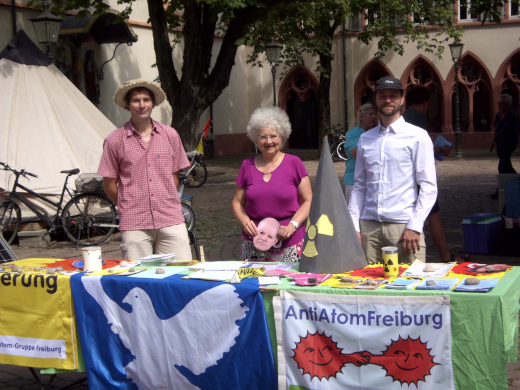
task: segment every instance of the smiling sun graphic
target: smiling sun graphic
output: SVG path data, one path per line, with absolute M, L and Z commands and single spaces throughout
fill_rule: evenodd
M 302 375 L 309 374 L 312 380 L 315 376 L 320 380 L 324 379 L 328 380 L 340 374 L 343 366 L 350 363 L 358 367 L 369 364 L 381 366 L 386 372 L 386 376 L 390 376 L 395 381 L 409 384 L 414 383 L 416 387 L 421 380 L 426 382 L 426 376 L 431 375 L 431 369 L 440 363 L 433 362 L 434 356 L 430 355 L 431 349 L 427 348 L 426 343 L 421 342 L 420 338 L 415 339 L 409 338 L 403 339 L 400 335 L 397 341 L 392 341 L 381 355 L 375 355 L 367 351 L 363 351 L 346 354 L 342 353 L 343 349 L 337 346 L 337 342 L 333 341 L 332 336 L 328 336 L 323 332 L 317 332 L 311 334 L 309 332 L 296 343 L 296 347 L 292 350 L 294 354 L 292 358 L 297 364 L 299 369 L 303 370 Z
M 303 370 L 303 375 L 308 374 L 313 378 L 316 377 L 320 380 L 336 376 L 345 364 L 351 363 L 359 367 L 368 363 L 368 352 L 365 357 L 363 352 L 358 352 L 350 354 L 342 354 L 342 348 L 337 347 L 337 343 L 332 340 L 332 337 L 326 336 L 324 332 L 311 334 L 308 331 L 305 337 L 300 337 L 300 341 L 296 344 L 296 348 L 292 350 L 294 353 L 293 360 L 298 364 L 298 368 Z
M 431 370 L 434 366 L 440 364 L 433 361 L 435 356 L 430 355 L 431 349 L 427 348 L 426 343 L 421 342 L 420 338 L 414 339 L 410 338 L 402 339 L 400 335 L 398 341 L 393 341 L 381 355 L 373 355 L 369 353 L 370 357 L 370 364 L 379 365 L 387 372 L 387 376 L 391 376 L 394 381 L 398 381 L 409 384 L 414 383 L 417 387 L 420 380 L 426 382 L 426 376 L 431 374 Z

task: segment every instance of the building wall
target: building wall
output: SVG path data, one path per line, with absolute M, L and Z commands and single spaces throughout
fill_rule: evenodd
M 493 119 L 497 111 L 497 102 L 504 76 L 504 66 L 510 62 L 512 56 L 519 51 L 520 24 L 517 20 L 499 25 L 482 25 L 475 23 L 465 29 L 462 41 L 464 45 L 463 54 L 460 64 L 459 78 L 462 89 L 470 91 L 461 96 L 461 118 L 463 125 L 462 148 L 484 148 L 489 146 L 493 138 Z M 441 92 L 441 105 L 438 109 L 442 114 L 440 131 L 430 133 L 433 139 L 440 133 L 453 143 L 454 137 L 453 131 L 455 122 L 453 105 L 455 100 L 451 93 L 455 90 L 455 69 L 447 43 L 442 59 L 416 49 L 413 44 L 405 44 L 405 52 L 403 56 L 391 53 L 383 58 L 381 65 L 393 76 L 400 79 L 405 87 L 409 81 L 409 72 L 418 61 L 428 65 L 438 79 Z M 367 47 L 353 38 L 349 38 L 347 49 L 348 64 L 347 77 L 350 88 L 348 94 L 350 127 L 353 127 L 356 109 L 361 105 L 361 86 L 364 80 L 364 72 L 374 66 L 373 55 L 375 51 L 375 43 Z M 487 88 L 489 95 L 480 102 L 487 111 L 487 132 L 477 130 L 478 106 L 469 99 Z M 474 85 L 464 82 L 463 68 L 468 61 L 474 62 L 481 73 L 480 77 L 486 85 Z M 518 109 L 518 91 L 514 97 L 514 109 Z
M 253 151 L 255 146 L 245 135 L 248 118 L 256 108 L 273 104 L 272 76 L 269 64 L 264 55 L 263 68 L 258 68 L 246 63 L 251 48 L 239 47 L 229 85 L 213 105 L 213 126 L 216 155 Z M 123 44 L 118 47 L 114 59 L 103 67 L 104 78 L 100 83 L 101 94 L 99 108 L 117 127 L 128 121 L 128 113 L 113 103 L 113 93 L 124 81 L 137 78 L 154 79 L 158 76 L 157 69 L 152 67 L 155 61 L 151 28 L 147 23 L 148 17 L 146 0 L 139 0 L 134 3 L 133 12 L 130 17 L 130 23 L 139 40 L 131 46 Z M 373 61 L 376 50 L 375 42 L 367 46 L 352 36 L 345 38 L 346 51 L 343 53 L 343 37 L 337 35 L 333 42 L 334 59 L 330 94 L 331 124 L 339 123 L 350 128 L 355 126 L 355 113 L 360 104 L 360 78 Z M 483 65 L 493 84 L 490 105 L 498 97 L 499 89 L 494 79 L 505 60 L 519 49 L 520 26 L 519 19 L 496 25 L 482 26 L 478 23 L 468 23 L 463 37 L 464 53 L 469 53 Z M 442 59 L 416 49 L 413 44 L 406 44 L 403 57 L 391 51 L 383 59 L 381 65 L 397 78 L 403 78 L 410 67 L 420 57 L 430 65 L 438 75 L 444 91 L 443 112 L 443 134 L 450 140 L 453 130 L 450 122 L 452 99 L 449 92 L 454 86 L 454 67 L 447 44 Z M 83 43 L 79 57 L 82 61 L 87 50 L 93 50 L 98 67 L 113 56 L 116 44 L 99 45 L 92 41 Z M 0 0 L 0 48 L 4 47 L 12 37 L 10 2 Z M 22 28 L 36 42 L 36 37 L 31 23 L 28 19 L 37 15 L 40 11 L 29 9 L 22 3 L 17 3 L 16 16 L 18 29 Z M 462 137 L 464 147 L 482 147 L 490 143 L 492 134 L 475 133 L 467 132 Z M 278 104 L 283 106 L 283 79 L 291 70 L 280 65 L 277 70 L 276 91 Z M 171 107 L 166 103 L 154 109 L 154 119 L 166 123 L 171 123 Z M 319 81 L 319 75 L 316 71 L 317 59 L 306 55 L 304 67 Z M 174 63 L 177 71 L 181 71 L 183 42 L 173 50 Z M 346 57 L 347 110 L 345 114 L 344 59 Z M 213 62 L 220 47 L 220 39 L 216 38 L 213 53 Z M 203 114 L 200 125 L 201 130 L 209 116 L 209 109 Z M 122 7 L 112 0 L 110 6 L 116 10 Z M 84 92 L 84 83 L 80 86 Z

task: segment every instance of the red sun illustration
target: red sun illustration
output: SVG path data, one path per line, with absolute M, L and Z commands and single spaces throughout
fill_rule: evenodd
M 332 337 L 326 336 L 324 332 L 322 333 L 317 332 L 313 334 L 308 333 L 305 337 L 300 337 L 300 341 L 296 343 L 296 348 L 292 350 L 294 353 L 293 359 L 298 365 L 298 369 L 303 369 L 303 375 L 308 374 L 311 376 L 311 380 L 316 376 L 320 381 L 324 378 L 328 379 L 337 375 L 345 364 L 351 363 L 357 366 L 366 365 L 369 361 L 367 352 L 358 352 L 350 354 L 341 354 L 343 349 L 338 347 L 336 342 L 332 341 Z
M 77 259 L 62 259 L 64 260 L 60 260 L 50 261 L 44 264 L 47 267 L 52 267 L 56 268 L 60 266 L 62 266 L 64 270 L 75 271 L 73 270 L 79 270 L 72 265 Z M 120 264 L 121 260 L 107 260 L 103 259 L 105 260 L 105 264 L 103 264 L 102 268 L 105 269 L 114 267 Z
M 387 376 L 391 376 L 394 381 L 398 381 L 409 384 L 414 383 L 417 387 L 420 380 L 425 381 L 426 376 L 431 374 L 431 370 L 434 366 L 440 364 L 433 361 L 435 356 L 430 355 L 431 349 L 427 348 L 426 343 L 422 343 L 420 338 L 415 339 L 409 338 L 403 340 L 400 336 L 397 341 L 393 341 L 381 355 L 373 355 L 369 353 L 365 354 L 370 356 L 369 364 L 379 365 L 387 372 Z
M 383 265 L 382 263 L 380 266 L 370 267 L 368 267 L 353 271 L 348 273 L 349 276 L 356 276 L 365 278 L 370 277 L 368 278 L 379 279 L 384 278 Z M 407 268 L 399 266 L 399 275 L 403 273 Z
M 455 273 L 461 274 L 474 275 L 489 275 L 489 274 L 505 272 L 513 267 L 503 264 L 495 264 L 489 265 L 476 263 L 466 262 L 464 263 L 455 265 L 451 271 Z

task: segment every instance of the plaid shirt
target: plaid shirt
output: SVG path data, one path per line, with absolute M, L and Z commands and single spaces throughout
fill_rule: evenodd
M 117 178 L 118 190 L 117 200 L 120 230 L 133 230 L 156 229 L 179 224 L 184 222 L 180 201 L 174 181 L 173 174 L 190 165 L 178 134 L 173 128 L 152 120 L 154 126 L 147 148 L 139 135 L 129 121 L 123 126 L 111 133 L 104 142 L 103 153 L 97 174 L 109 178 Z

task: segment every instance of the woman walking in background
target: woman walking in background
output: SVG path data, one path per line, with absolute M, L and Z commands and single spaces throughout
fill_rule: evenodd
M 507 94 L 501 94 L 498 101 L 499 112 L 497 113 L 494 124 L 495 128 L 495 136 L 490 147 L 490 152 L 492 152 L 496 144 L 496 151 L 499 158 L 498 170 L 499 174 L 516 173 L 516 171 L 513 167 L 511 161 L 511 156 L 518 144 L 518 134 L 520 126 L 519 121 L 519 117 L 517 113 L 511 110 L 512 104 L 512 97 Z M 490 196 L 493 199 L 498 199 L 498 187 L 496 192 Z
M 367 130 L 371 129 L 377 125 L 377 112 L 371 103 L 366 103 L 361 106 L 358 112 L 358 125 L 347 132 L 345 143 L 345 150 L 348 158 L 346 164 L 346 170 L 344 175 L 345 195 L 346 201 L 348 206 L 354 182 L 354 175 L 357 152 L 357 144 L 361 135 Z

